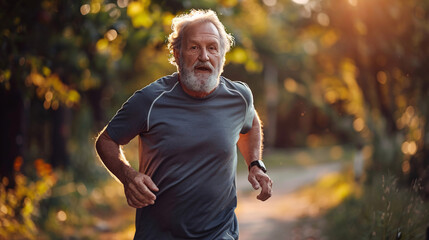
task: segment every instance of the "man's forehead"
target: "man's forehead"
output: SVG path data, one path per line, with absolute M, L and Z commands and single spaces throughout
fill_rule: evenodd
M 196 23 L 191 23 L 186 27 L 184 37 L 189 39 L 190 40 L 197 39 L 201 37 L 206 37 L 215 38 L 219 41 L 220 40 L 220 36 L 218 31 L 214 24 L 210 22 L 194 22 Z

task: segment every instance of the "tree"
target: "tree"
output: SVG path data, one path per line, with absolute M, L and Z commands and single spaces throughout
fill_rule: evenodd
M 314 60 L 318 63 L 318 73 L 316 83 L 322 90 L 325 101 L 332 106 L 339 105 L 347 115 L 352 116 L 353 130 L 370 146 L 373 160 L 371 170 L 383 170 L 390 169 L 396 173 L 408 175 L 413 179 L 419 178 L 428 179 L 428 152 L 429 146 L 427 140 L 428 128 L 428 97 L 429 87 L 426 77 L 428 73 L 426 68 L 429 58 L 429 37 L 427 16 L 428 4 L 418 1 L 385 1 L 381 0 L 368 2 L 331 0 L 323 2 L 323 10 L 314 14 L 320 30 L 318 45 L 320 49 Z

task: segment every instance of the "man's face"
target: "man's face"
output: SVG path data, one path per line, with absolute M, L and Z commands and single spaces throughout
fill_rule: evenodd
M 223 64 L 223 52 L 220 45 L 220 36 L 215 26 L 209 22 L 203 23 L 193 23 L 186 28 L 184 34 L 179 55 L 178 57 L 175 53 L 176 61 L 178 60 L 179 70 L 181 81 L 185 86 L 186 88 L 195 92 L 209 93 L 216 88 L 219 82 L 219 78 Z

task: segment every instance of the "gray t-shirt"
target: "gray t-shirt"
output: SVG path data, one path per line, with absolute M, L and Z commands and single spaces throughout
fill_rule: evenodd
M 150 176 L 159 189 L 155 204 L 144 208 L 137 209 L 135 239 L 238 239 L 238 225 L 234 210 L 237 204 L 235 180 L 236 164 L 236 146 L 240 133 L 245 133 L 250 130 L 255 113 L 251 91 L 246 84 L 221 77 L 219 86 L 206 98 L 193 98 L 184 92 L 178 80 L 178 73 L 172 75 L 161 78 L 135 93 L 122 107 L 108 124 L 107 132 L 114 141 L 122 145 L 126 144 L 137 135 L 139 135 L 140 171 Z

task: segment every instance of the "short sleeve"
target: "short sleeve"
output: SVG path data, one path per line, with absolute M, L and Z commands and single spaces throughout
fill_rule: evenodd
M 147 101 L 146 100 L 143 91 L 139 90 L 132 95 L 122 106 L 118 111 L 115 116 L 111 119 L 108 125 L 106 130 L 110 137 L 117 143 L 121 145 L 125 145 L 126 144 L 145 129 L 147 114 L 146 114 L 148 110 L 146 106 Z
M 237 82 L 239 86 L 238 88 L 240 92 L 243 96 L 247 105 L 246 107 L 246 111 L 243 126 L 240 132 L 241 134 L 245 134 L 246 133 L 252 128 L 254 116 L 255 116 L 255 110 L 253 102 L 253 97 L 252 93 L 250 89 L 246 83 L 237 81 Z

